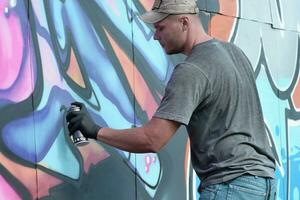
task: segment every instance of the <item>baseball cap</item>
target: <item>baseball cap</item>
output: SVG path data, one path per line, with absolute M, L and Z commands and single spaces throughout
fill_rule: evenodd
M 143 21 L 147 23 L 155 23 L 162 20 L 171 14 L 195 14 L 199 12 L 199 10 L 196 3 L 196 0 L 155 0 L 151 10 L 141 15 L 140 18 Z

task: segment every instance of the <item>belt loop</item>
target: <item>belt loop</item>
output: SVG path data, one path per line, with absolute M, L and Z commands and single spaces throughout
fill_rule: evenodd
M 266 200 L 270 200 L 271 194 L 270 195 L 271 191 L 271 187 L 270 178 L 266 178 L 266 183 L 267 189 Z

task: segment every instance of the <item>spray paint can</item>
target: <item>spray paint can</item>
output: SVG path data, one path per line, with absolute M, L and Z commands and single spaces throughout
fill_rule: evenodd
M 75 132 L 74 133 L 71 137 L 72 140 L 75 145 L 80 146 L 87 144 L 88 144 L 89 140 L 88 142 L 88 138 L 84 137 L 82 133 L 79 130 Z M 79 107 L 75 105 L 71 105 L 71 108 L 70 106 L 69 111 L 80 111 L 80 107 Z

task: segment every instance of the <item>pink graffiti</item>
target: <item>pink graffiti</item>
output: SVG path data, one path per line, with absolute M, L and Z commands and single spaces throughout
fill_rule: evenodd
M 17 193 L 15 191 L 6 181 L 3 177 L 3 176 L 0 175 L 0 199 L 10 199 L 17 200 L 21 199 Z
M 20 26 L 20 21 L 18 16 L 14 12 L 10 12 L 10 7 L 7 1 L 0 1 L 0 22 L 1 26 L 0 37 L 0 81 L 1 79 L 0 85 L 0 89 L 6 89 L 12 86 L 16 79 L 20 70 L 22 56 L 23 42 L 22 34 Z
M 150 170 L 151 165 L 155 163 L 156 163 L 156 157 L 154 156 L 152 156 L 149 154 L 145 156 L 145 171 L 147 174 Z
M 24 47 L 27 42 L 28 44 L 28 33 L 26 32 L 23 33 L 21 23 L 22 23 L 18 14 L 14 9 L 16 5 L 12 5 L 11 1 L 5 0 L 0 1 L 0 22 L 1 26 L 0 37 L 0 81 L 0 99 L 3 98 L 8 99 L 15 102 L 23 100 L 29 96 L 32 92 L 32 74 L 30 58 L 30 53 L 24 53 Z M 26 52 L 31 48 L 27 48 Z
M 295 109 L 298 111 L 300 111 L 300 76 L 298 80 L 298 81 L 292 94 L 292 97 Z

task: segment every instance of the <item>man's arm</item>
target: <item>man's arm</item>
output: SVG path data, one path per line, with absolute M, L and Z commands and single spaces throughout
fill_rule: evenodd
M 101 141 L 105 143 L 123 150 L 136 153 L 153 152 L 158 152 L 167 142 L 174 134 L 179 127 L 180 127 L 180 123 L 174 121 L 153 117 L 149 122 L 142 127 L 136 128 L 127 129 L 119 130 L 108 128 L 102 128 L 98 131 L 97 136 L 97 140 Z
M 179 127 L 181 123 L 173 121 L 154 117 L 147 123 L 143 127 L 127 129 L 120 130 L 108 128 L 103 128 L 96 124 L 90 115 L 86 108 L 84 104 L 79 102 L 73 102 L 72 105 L 80 108 L 79 111 L 69 110 L 66 116 L 66 120 L 68 124 L 69 134 L 72 135 L 78 130 L 86 137 L 96 139 L 105 143 L 123 150 L 136 153 L 151 152 L 158 152 L 167 142 L 174 134 Z

